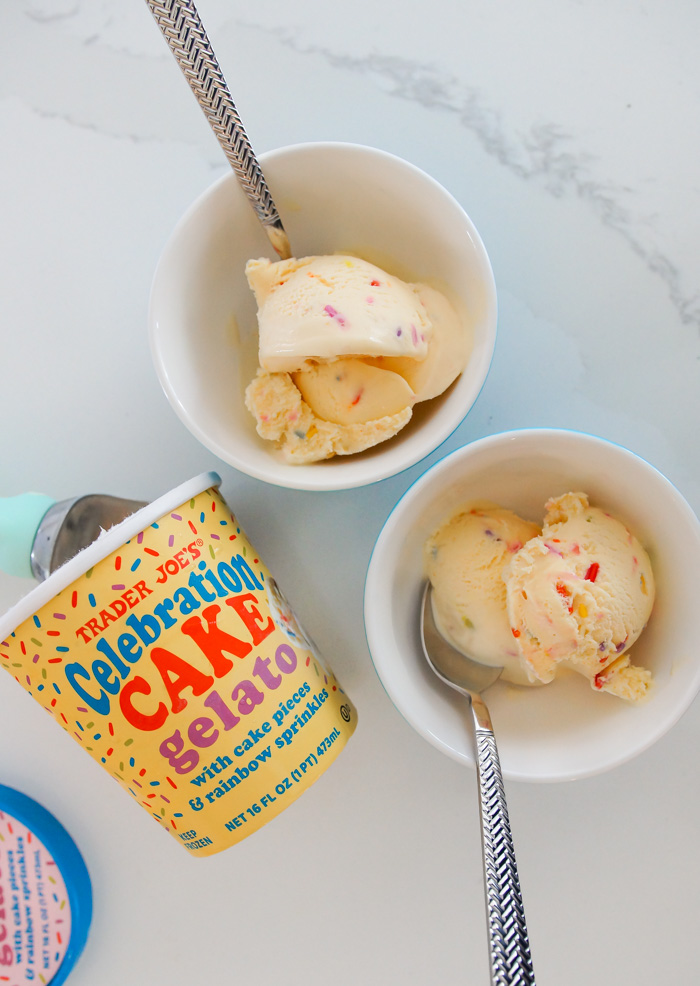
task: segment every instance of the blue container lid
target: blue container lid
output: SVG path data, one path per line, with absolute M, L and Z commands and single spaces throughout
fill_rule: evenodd
M 0 784 L 0 975 L 9 976 L 9 983 L 31 981 L 59 986 L 65 981 L 83 950 L 88 935 L 92 914 L 92 888 L 87 868 L 76 845 L 66 830 L 51 813 L 29 797 Z

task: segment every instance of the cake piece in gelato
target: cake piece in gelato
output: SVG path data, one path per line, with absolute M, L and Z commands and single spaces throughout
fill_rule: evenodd
M 519 643 L 524 663 L 531 675 L 544 682 L 552 681 L 559 664 L 569 665 L 589 678 L 593 687 L 632 700 L 643 697 L 651 682 L 650 672 L 630 665 L 628 652 L 647 623 L 654 603 L 655 587 L 649 556 L 637 539 L 622 523 L 601 509 L 590 505 L 584 493 L 569 493 L 548 501 L 542 534 L 528 542 L 512 559 L 506 580 L 508 608 L 513 633 Z
M 247 388 L 246 403 L 257 419 L 257 430 L 261 437 L 276 443 L 286 461 L 293 463 L 306 463 L 318 461 L 334 456 L 359 452 L 393 436 L 407 424 L 411 416 L 411 407 L 406 407 L 394 414 L 365 422 L 340 425 L 319 417 L 305 401 L 289 374 L 261 371 Z
M 512 634 L 508 615 L 504 572 L 512 557 L 526 542 L 540 534 L 540 528 L 535 524 L 522 519 L 511 511 L 486 501 L 471 503 L 444 523 L 428 541 L 425 548 L 425 568 L 433 588 L 432 599 L 433 614 L 440 633 L 461 651 L 480 663 L 497 667 L 504 667 L 503 678 L 518 684 L 530 684 L 530 679 L 521 660 L 520 649 Z
M 274 443 L 286 461 L 303 463 L 358 452 L 391 438 L 409 422 L 416 402 L 437 396 L 449 387 L 467 363 L 470 345 L 469 334 L 446 297 L 427 285 L 408 283 L 359 258 L 343 254 L 276 261 L 250 260 L 245 271 L 258 306 L 260 369 L 246 391 L 246 405 L 256 419 L 258 434 Z
M 481 663 L 504 667 L 503 678 L 515 683 L 551 683 L 560 668 L 568 667 L 585 676 L 595 690 L 605 691 L 634 703 L 646 697 L 653 681 L 650 671 L 631 664 L 629 651 L 650 618 L 656 590 L 649 557 L 637 538 L 619 521 L 598 507 L 591 506 L 585 493 L 573 492 L 547 501 L 543 529 L 492 503 L 469 503 L 430 538 L 426 546 L 426 570 L 433 587 L 433 609 L 439 629 L 454 646 Z

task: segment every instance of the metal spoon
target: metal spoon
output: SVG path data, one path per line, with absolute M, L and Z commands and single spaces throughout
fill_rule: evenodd
M 433 615 L 430 582 L 425 588 L 421 610 L 420 628 L 424 654 L 431 668 L 439 678 L 470 701 L 476 743 L 485 886 L 490 944 L 491 981 L 494 986 L 534 986 L 535 979 L 498 752 L 489 713 L 480 693 L 498 679 L 503 669 L 490 667 L 477 663 L 456 649 L 439 633 Z
M 33 577 L 39 581 L 47 579 L 50 574 L 98 538 L 103 530 L 108 530 L 146 505 L 145 502 L 129 500 L 101 494 L 89 494 L 57 502 L 42 494 L 27 493 L 0 499 L 0 570 L 16 576 Z
M 283 259 L 291 258 L 291 247 L 261 169 L 245 131 L 193 0 L 145 0 L 235 173 L 248 197 L 276 252 Z

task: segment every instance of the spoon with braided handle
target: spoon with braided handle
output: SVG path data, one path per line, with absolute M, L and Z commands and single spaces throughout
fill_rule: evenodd
M 291 257 L 290 243 L 270 193 L 264 176 L 243 126 L 193 0 L 146 0 L 155 20 L 184 75 L 270 240 L 275 251 L 283 260 Z

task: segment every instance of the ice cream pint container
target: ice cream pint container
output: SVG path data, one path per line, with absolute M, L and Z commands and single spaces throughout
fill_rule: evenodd
M 28 983 L 59 985 L 65 981 L 80 955 L 86 942 L 92 917 L 92 892 L 89 874 L 83 858 L 68 832 L 49 811 L 23 793 L 0 784 L 0 983 L 12 986 Z
M 0 619 L 0 663 L 175 840 L 193 855 L 208 856 L 235 844 L 275 817 L 302 794 L 336 758 L 355 729 L 357 715 L 351 702 L 302 629 L 276 583 L 219 492 L 220 478 L 209 472 L 173 490 L 123 521 L 61 567 Z

